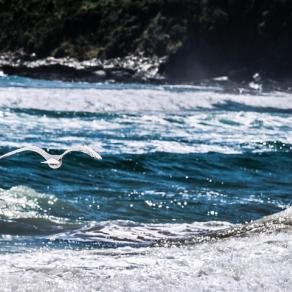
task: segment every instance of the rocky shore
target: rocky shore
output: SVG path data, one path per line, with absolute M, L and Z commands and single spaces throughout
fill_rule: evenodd
M 0 56 L 0 70 L 6 75 L 15 75 L 33 78 L 70 81 L 99 82 L 105 81 L 122 82 L 137 82 L 160 83 L 165 82 L 165 77 L 159 73 L 160 65 L 165 62 L 165 58 L 151 57 L 145 57 L 142 55 L 132 55 L 122 58 L 118 57 L 104 60 L 96 58 L 88 60 L 81 61 L 74 58 L 67 57 L 63 58 L 48 57 L 39 59 L 34 55 L 28 56 L 21 54 L 6 53 Z
M 154 82 L 193 83 L 209 80 L 223 76 L 233 82 L 252 82 L 255 76 L 259 76 L 263 80 L 292 83 L 292 2 L 287 0 L 272 0 L 268 1 L 254 0 L 132 0 L 59 0 L 0 0 L 0 68 L 4 73 L 41 78 L 69 80 L 99 81 L 110 80 L 122 82 Z

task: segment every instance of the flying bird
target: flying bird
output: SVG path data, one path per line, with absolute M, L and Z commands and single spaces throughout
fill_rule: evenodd
M 80 146 L 72 147 L 66 150 L 63 154 L 59 155 L 53 155 L 48 153 L 44 150 L 43 149 L 36 146 L 28 146 L 10 152 L 1 156 L 0 155 L 0 159 L 8 157 L 21 152 L 30 151 L 35 152 L 42 156 L 42 157 L 46 160 L 41 163 L 48 164 L 49 167 L 53 169 L 57 169 L 61 167 L 64 156 L 71 152 L 81 152 L 88 155 L 93 158 L 99 160 L 103 159 L 100 155 L 91 148 L 87 146 Z

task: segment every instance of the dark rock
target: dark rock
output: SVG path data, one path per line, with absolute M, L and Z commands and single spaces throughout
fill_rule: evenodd
M 54 58 L 50 57 L 43 59 L 30 58 L 25 55 L 19 54 L 16 55 L 9 53 L 7 54 L 3 54 L 0 58 L 0 70 L 2 70 L 5 75 L 16 75 L 41 79 L 55 79 L 69 81 L 77 81 L 98 82 L 107 80 L 111 80 L 119 82 L 163 82 L 164 80 L 163 76 L 159 74 L 158 70 L 161 63 L 166 60 L 162 58 L 147 58 L 140 54 L 139 56 L 128 56 L 124 58 L 116 58 L 105 60 L 95 59 L 80 61 L 70 58 Z
M 25 73 L 25 67 L 35 68 L 27 63 L 42 59 L 48 60 L 44 67 L 39 62 L 39 73 L 44 70 L 43 77 L 63 75 L 67 78 L 95 78 L 102 80 L 113 77 L 119 80 L 159 81 L 163 75 L 169 82 L 195 82 L 220 76 L 228 76 L 230 80 L 247 82 L 252 79 L 253 72 L 259 72 L 262 80 L 271 79 L 278 81 L 292 79 L 292 2 L 288 0 L 220 0 L 92 0 L 0 0 L 0 53 L 13 52 L 14 62 L 7 66 L 15 67 L 18 59 L 23 67 L 17 64 L 19 74 L 32 74 L 37 69 L 30 69 Z M 85 60 L 103 60 L 99 69 L 106 73 L 93 73 L 91 65 L 78 67 L 76 59 L 80 64 Z M 60 67 L 50 66 L 49 55 L 61 60 L 68 56 L 75 66 L 60 61 Z M 4 67 L 6 71 L 12 73 L 13 68 Z M 68 66 L 75 69 L 64 69 Z M 146 56 L 148 61 L 143 63 Z M 163 58 L 163 62 L 157 60 Z

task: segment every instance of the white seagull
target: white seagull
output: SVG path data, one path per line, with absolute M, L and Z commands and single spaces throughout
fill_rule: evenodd
M 100 160 L 103 158 L 96 152 L 91 148 L 87 146 L 80 146 L 72 147 L 65 151 L 63 154 L 59 155 L 52 155 L 43 150 L 43 149 L 36 146 L 28 146 L 10 152 L 1 156 L 0 155 L 0 159 L 5 158 L 18 153 L 26 151 L 32 151 L 37 153 L 42 156 L 45 160 L 43 163 L 48 164 L 50 168 L 55 169 L 59 169 L 62 165 L 62 160 L 65 155 L 71 152 L 81 152 L 86 154 L 95 159 Z

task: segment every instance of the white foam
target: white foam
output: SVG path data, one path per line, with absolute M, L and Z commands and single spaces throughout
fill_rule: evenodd
M 206 91 L 185 91 L 179 92 L 159 89 L 147 89 L 139 90 L 127 89 L 123 90 L 79 89 L 52 89 L 12 88 L 0 88 L 0 107 L 13 108 L 19 108 L 64 111 L 104 112 L 128 112 L 165 111 L 170 112 L 200 109 L 201 108 L 209 109 L 214 107 L 214 105 L 223 104 L 229 102 L 234 102 L 249 106 L 262 108 L 267 107 L 278 109 L 292 109 L 292 95 L 283 93 L 273 93 L 265 95 L 239 95 Z
M 244 291 L 288 291 L 292 284 L 292 238 L 291 221 L 292 207 L 284 211 L 261 219 L 253 223 L 262 224 L 267 227 L 267 231 L 250 228 L 241 237 L 239 233 L 234 233 L 224 239 L 213 239 L 181 246 L 171 245 L 156 247 L 129 247 L 110 249 L 73 250 L 67 249 L 60 250 L 47 247 L 39 248 L 32 248 L 26 247 L 24 252 L 21 248 L 21 239 L 17 239 L 14 243 L 20 247 L 13 248 L 13 253 L 9 250 L 2 250 L 0 254 L 0 278 L 2 291 L 138 291 L 147 291 L 151 290 L 160 291 Z M 51 239 L 80 240 L 113 242 L 126 244 L 149 242 L 162 239 L 186 239 L 198 236 L 205 231 L 231 230 L 235 227 L 241 229 L 240 225 L 234 225 L 223 222 L 197 222 L 186 224 L 143 224 L 126 221 L 107 221 L 93 224 L 77 231 L 52 236 Z M 21 202 L 21 196 L 37 199 L 48 199 L 48 195 L 42 195 L 23 187 L 17 187 L 7 191 L 1 190 L 2 196 L 16 198 L 18 209 Z M 33 201 L 29 204 L 25 201 L 26 209 L 38 209 L 37 205 Z M 2 239 L 10 241 L 9 236 Z
M 161 152 L 184 153 L 205 153 L 211 151 L 225 153 L 240 153 L 244 151 L 272 151 L 274 146 L 269 143 L 276 140 L 286 144 L 292 144 L 292 117 L 284 112 L 265 112 L 267 108 L 277 110 L 292 110 L 292 94 L 277 92 L 259 95 L 238 95 L 187 88 L 178 92 L 179 87 L 154 87 L 138 89 L 86 89 L 0 88 L 0 129 L 2 134 L 0 138 L 0 146 L 16 147 L 38 142 L 39 146 L 63 149 L 70 145 L 89 144 L 103 152 L 116 153 L 136 153 Z M 119 113 L 119 115 L 96 117 L 71 116 L 67 117 L 61 114 L 57 116 L 46 116 L 45 113 L 36 115 L 23 112 L 10 112 L 9 109 L 29 109 L 66 112 Z M 238 105 L 237 111 L 230 111 L 226 105 Z M 38 139 L 45 134 L 46 140 Z
M 250 112 L 218 111 L 201 111 L 174 113 L 161 113 L 157 114 L 141 113 L 134 115 L 126 113 L 112 116 L 92 117 L 83 118 L 81 115 L 76 117 L 37 115 L 21 112 L 5 111 L 0 111 L 0 146 L 20 147 L 34 143 L 42 147 L 61 149 L 82 144 L 86 144 L 104 153 L 128 153 L 137 154 L 153 152 L 184 153 L 204 153 L 208 152 L 229 153 L 240 153 L 244 151 L 265 151 L 282 150 L 273 145 L 273 141 L 278 141 L 288 145 L 292 145 L 292 119 L 290 115 Z
M 7 254 L 0 254 L 0 278 L 2 291 L 133 291 L 253 291 L 288 291 L 292 285 L 292 232 L 287 232 L 255 234 L 245 237 L 236 237 L 213 242 L 208 242 L 187 247 L 157 248 L 123 248 L 100 250 L 52 250 L 48 249 L 34 250 L 25 253 Z
M 154 243 L 156 241 L 164 239 L 170 240 L 173 239 L 182 239 L 191 238 L 204 232 L 207 232 L 226 229 L 234 226 L 232 223 L 216 221 L 202 222 L 171 224 L 148 224 L 138 223 L 131 221 L 116 220 L 114 221 L 92 222 L 90 226 L 84 226 L 84 228 L 73 231 L 67 233 L 54 235 L 50 237 L 51 240 L 58 239 L 101 242 L 109 242 L 115 244 L 127 244 L 131 245 L 138 244 Z

